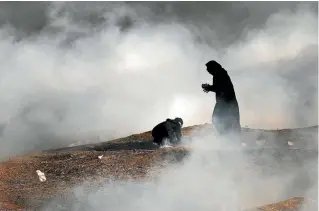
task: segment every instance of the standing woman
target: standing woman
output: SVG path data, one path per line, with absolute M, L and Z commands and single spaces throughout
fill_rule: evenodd
M 211 92 L 215 92 L 216 96 L 216 102 L 212 117 L 212 122 L 214 126 L 217 130 L 219 134 L 224 134 L 229 132 L 233 133 L 233 132 L 237 133 L 241 132 L 240 119 L 239 108 L 234 89 L 232 82 L 227 72 L 220 64 L 215 61 L 210 61 L 206 64 L 207 72 L 213 76 L 213 85 L 206 84 L 202 84 L 203 91 L 206 93 Z

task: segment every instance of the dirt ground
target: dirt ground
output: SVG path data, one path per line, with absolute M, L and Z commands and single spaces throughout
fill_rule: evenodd
M 159 148 L 151 143 L 151 132 L 141 133 L 124 138 L 98 144 L 91 145 L 87 145 L 51 150 L 44 152 L 35 152 L 20 156 L 12 157 L 0 164 L 0 210 L 40 210 L 42 206 L 53 198 L 67 192 L 72 187 L 85 181 L 96 181 L 102 178 L 110 178 L 123 180 L 130 179 L 139 180 L 146 177 L 149 169 L 155 165 L 160 167 L 169 156 L 170 162 L 179 162 L 189 153 L 189 149 L 185 147 Z M 306 151 L 313 150 L 317 157 L 317 141 L 314 143 L 314 136 L 317 140 L 317 133 L 318 127 L 300 129 L 268 131 L 248 129 L 243 129 L 243 132 L 256 139 L 267 139 L 271 132 L 272 140 L 276 137 L 276 143 L 270 143 L 270 147 L 277 147 L 286 148 L 290 150 L 301 150 Z M 305 203 L 317 203 L 310 199 L 300 195 L 290 198 L 285 201 L 259 207 L 251 210 L 278 211 L 295 211 L 300 210 Z M 189 135 L 198 129 L 203 126 L 195 126 L 193 127 L 184 128 L 183 135 Z M 40 170 L 45 173 L 46 178 L 46 182 L 40 182 L 35 170 Z M 289 140 L 295 142 L 293 147 L 286 144 Z M 102 155 L 101 159 L 97 158 Z

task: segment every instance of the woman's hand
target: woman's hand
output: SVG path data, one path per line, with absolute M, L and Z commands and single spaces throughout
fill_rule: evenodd
M 212 91 L 210 90 L 211 86 L 212 85 L 210 85 L 206 83 L 207 84 L 202 84 L 203 91 L 206 93 L 209 93 L 207 92 Z

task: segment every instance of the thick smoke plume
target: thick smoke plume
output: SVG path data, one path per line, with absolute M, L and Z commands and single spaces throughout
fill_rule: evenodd
M 204 64 L 209 60 L 214 59 L 220 62 L 228 71 L 234 83 L 241 111 L 241 125 L 256 128 L 274 128 L 301 127 L 317 124 L 317 79 L 318 15 L 316 3 L 190 3 L 121 3 L 102 2 L 56 3 L 2 2 L 0 22 L 1 50 L 0 91 L 1 157 L 33 150 L 39 150 L 68 145 L 77 141 L 90 142 L 97 141 L 97 136 L 104 140 L 149 130 L 157 123 L 168 117 L 181 116 L 185 121 L 185 126 L 210 122 L 214 99 L 213 94 L 204 94 L 199 86 L 204 82 L 211 82 L 211 77 L 206 73 Z
M 96 135 L 103 140 L 149 130 L 157 123 L 169 117 L 181 116 L 186 126 L 210 122 L 214 101 L 213 94 L 204 94 L 200 87 L 201 83 L 211 82 L 211 77 L 206 73 L 204 64 L 211 59 L 219 61 L 228 71 L 233 81 L 239 102 L 242 126 L 258 128 L 278 128 L 301 127 L 317 124 L 318 11 L 317 3 L 275 3 L 187 2 L 111 3 L 107 2 L 55 3 L 27 3 L 5 2 L 1 4 L 0 21 L 1 50 L 0 89 L 1 157 L 28 151 L 63 146 L 79 141 L 96 141 Z M 183 210 L 236 210 L 274 202 L 294 196 L 308 196 L 317 192 L 317 156 L 307 157 L 297 151 L 286 154 L 288 161 L 280 163 L 274 156 L 275 152 L 266 150 L 255 156 L 237 149 L 234 145 L 239 142 L 238 138 L 227 140 L 201 133 L 191 144 L 194 151 L 182 164 L 172 164 L 152 175 L 150 180 L 134 182 L 108 181 L 96 188 L 77 187 L 72 191 L 75 199 L 53 200 L 44 210 L 162 210 L 168 211 Z M 289 162 L 292 157 L 298 162 Z
M 199 135 L 193 137 L 194 141 L 190 146 L 192 150 L 191 154 L 180 163 L 169 164 L 164 168 L 159 169 L 155 167 L 149 174 L 149 179 L 137 181 L 122 181 L 102 178 L 99 182 L 84 184 L 73 189 L 68 196 L 53 200 L 42 209 L 46 211 L 61 210 L 89 210 L 146 211 L 150 210 L 161 211 L 169 211 L 184 210 L 188 211 L 199 210 L 205 210 L 242 211 L 246 209 L 285 200 L 291 197 L 301 196 L 315 200 L 317 196 L 317 152 L 309 153 L 295 151 L 285 152 L 285 158 L 280 158 L 280 154 L 276 154 L 276 150 L 245 151 L 240 149 L 235 143 L 240 141 L 234 137 L 229 140 L 200 131 Z M 311 203 L 305 210 L 310 211 L 317 210 Z

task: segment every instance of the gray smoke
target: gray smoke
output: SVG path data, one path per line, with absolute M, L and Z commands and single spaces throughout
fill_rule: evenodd
M 191 154 L 180 163 L 170 164 L 160 169 L 154 167 L 150 171 L 147 179 L 123 181 L 103 178 L 94 184 L 91 180 L 75 187 L 69 192 L 68 196 L 58 197 L 42 208 L 46 211 L 61 210 L 114 210 L 123 211 L 127 210 L 138 211 L 153 210 L 157 211 L 196 210 L 205 210 L 242 211 L 249 208 L 277 202 L 293 197 L 304 197 L 316 200 L 318 187 L 317 182 L 317 151 L 307 152 L 295 150 L 290 151 L 284 150 L 269 149 L 250 151 L 241 150 L 236 144 L 239 140 L 234 137 L 228 140 L 217 136 L 207 134 L 201 131 L 191 144 Z M 314 207 L 306 211 L 315 211 Z
M 0 91 L 1 157 L 33 150 L 39 150 L 68 145 L 77 141 L 89 142 L 95 140 L 98 135 L 104 140 L 150 130 L 157 123 L 169 117 L 181 116 L 185 121 L 185 126 L 210 122 L 214 101 L 214 94 L 204 94 L 199 86 L 204 82 L 211 82 L 211 77 L 206 73 L 204 64 L 209 60 L 216 59 L 227 69 L 233 81 L 239 101 L 242 126 L 261 128 L 277 128 L 300 127 L 317 124 L 317 115 L 318 21 L 317 3 L 279 2 L 265 3 L 231 2 L 77 2 L 2 2 L 0 16 L 0 42 L 1 50 Z

